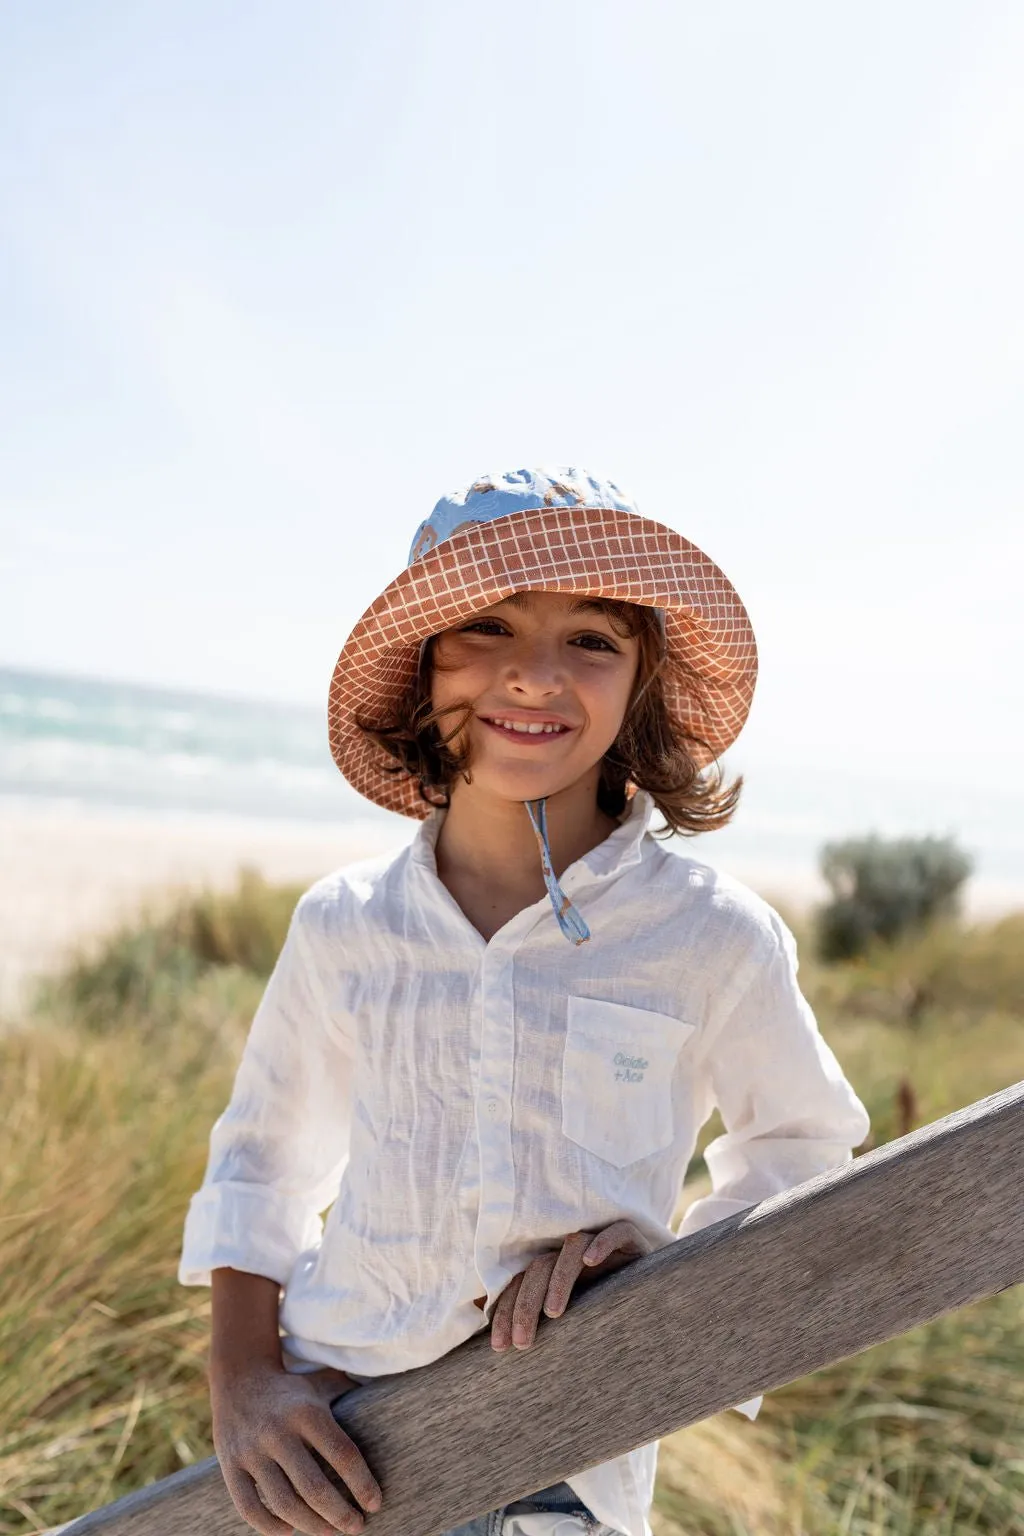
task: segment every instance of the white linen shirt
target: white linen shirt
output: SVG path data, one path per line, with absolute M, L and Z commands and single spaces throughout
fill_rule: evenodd
M 178 1278 L 186 1285 L 204 1284 L 223 1265 L 280 1282 L 282 1343 L 289 1370 L 331 1365 L 363 1379 L 427 1364 L 486 1327 L 500 1291 L 537 1255 L 556 1250 L 566 1234 L 629 1219 L 658 1247 L 675 1239 L 670 1223 L 699 1130 L 717 1104 L 727 1130 L 705 1152 L 714 1192 L 690 1205 L 677 1235 L 694 1231 L 849 1160 L 870 1124 L 799 990 L 794 940 L 778 915 L 752 891 L 703 863 L 668 851 L 647 832 L 654 802 L 639 791 L 615 831 L 565 872 L 561 884 L 591 926 L 592 940 L 576 948 L 560 933 L 547 895 L 516 915 L 485 943 L 438 877 L 433 853 L 445 812 L 434 810 L 401 852 L 342 868 L 316 882 L 298 901 L 282 950 L 255 1015 L 228 1106 L 212 1129 L 207 1174 L 188 1211 Z M 630 1536 L 649 1536 L 657 1443 L 567 1479 L 598 1519 Z M 759 1398 L 739 1409 L 754 1417 Z

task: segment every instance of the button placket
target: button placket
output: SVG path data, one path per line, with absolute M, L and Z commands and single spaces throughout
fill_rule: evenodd
M 526 934 L 518 933 L 490 941 L 482 963 L 480 994 L 480 1051 L 476 1109 L 480 1175 L 480 1200 L 474 1248 L 475 1266 L 488 1295 L 493 1296 L 510 1278 L 498 1270 L 501 1245 L 511 1221 L 515 1193 L 511 1138 L 511 1123 L 515 1038 L 513 959 Z

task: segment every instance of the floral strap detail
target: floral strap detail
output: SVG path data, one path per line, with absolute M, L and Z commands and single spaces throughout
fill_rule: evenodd
M 582 916 L 560 887 L 554 873 L 547 828 L 546 797 L 534 802 L 528 801 L 524 802 L 539 844 L 544 881 L 561 931 L 576 946 L 589 940 L 591 936 L 589 928 Z

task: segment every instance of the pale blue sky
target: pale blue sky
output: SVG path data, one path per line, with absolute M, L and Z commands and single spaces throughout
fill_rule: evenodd
M 626 0 L 397 3 L 75 3 L 31 0 L 0 18 L 0 663 L 321 703 L 346 631 L 405 559 L 411 533 L 438 497 L 490 468 L 579 463 L 628 487 L 648 514 L 685 531 L 722 564 L 749 605 L 762 650 L 762 683 L 735 762 L 840 763 L 952 781 L 1022 772 L 1024 300 L 1024 9 L 1010 0 L 693 3 Z

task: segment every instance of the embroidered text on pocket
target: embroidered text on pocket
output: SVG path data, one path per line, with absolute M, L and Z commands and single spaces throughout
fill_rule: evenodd
M 619 1168 L 668 1146 L 673 1138 L 672 1078 L 680 1049 L 696 1027 L 672 1017 L 645 1009 L 570 995 L 563 1065 L 562 1098 L 562 1126 L 565 1136 Z

